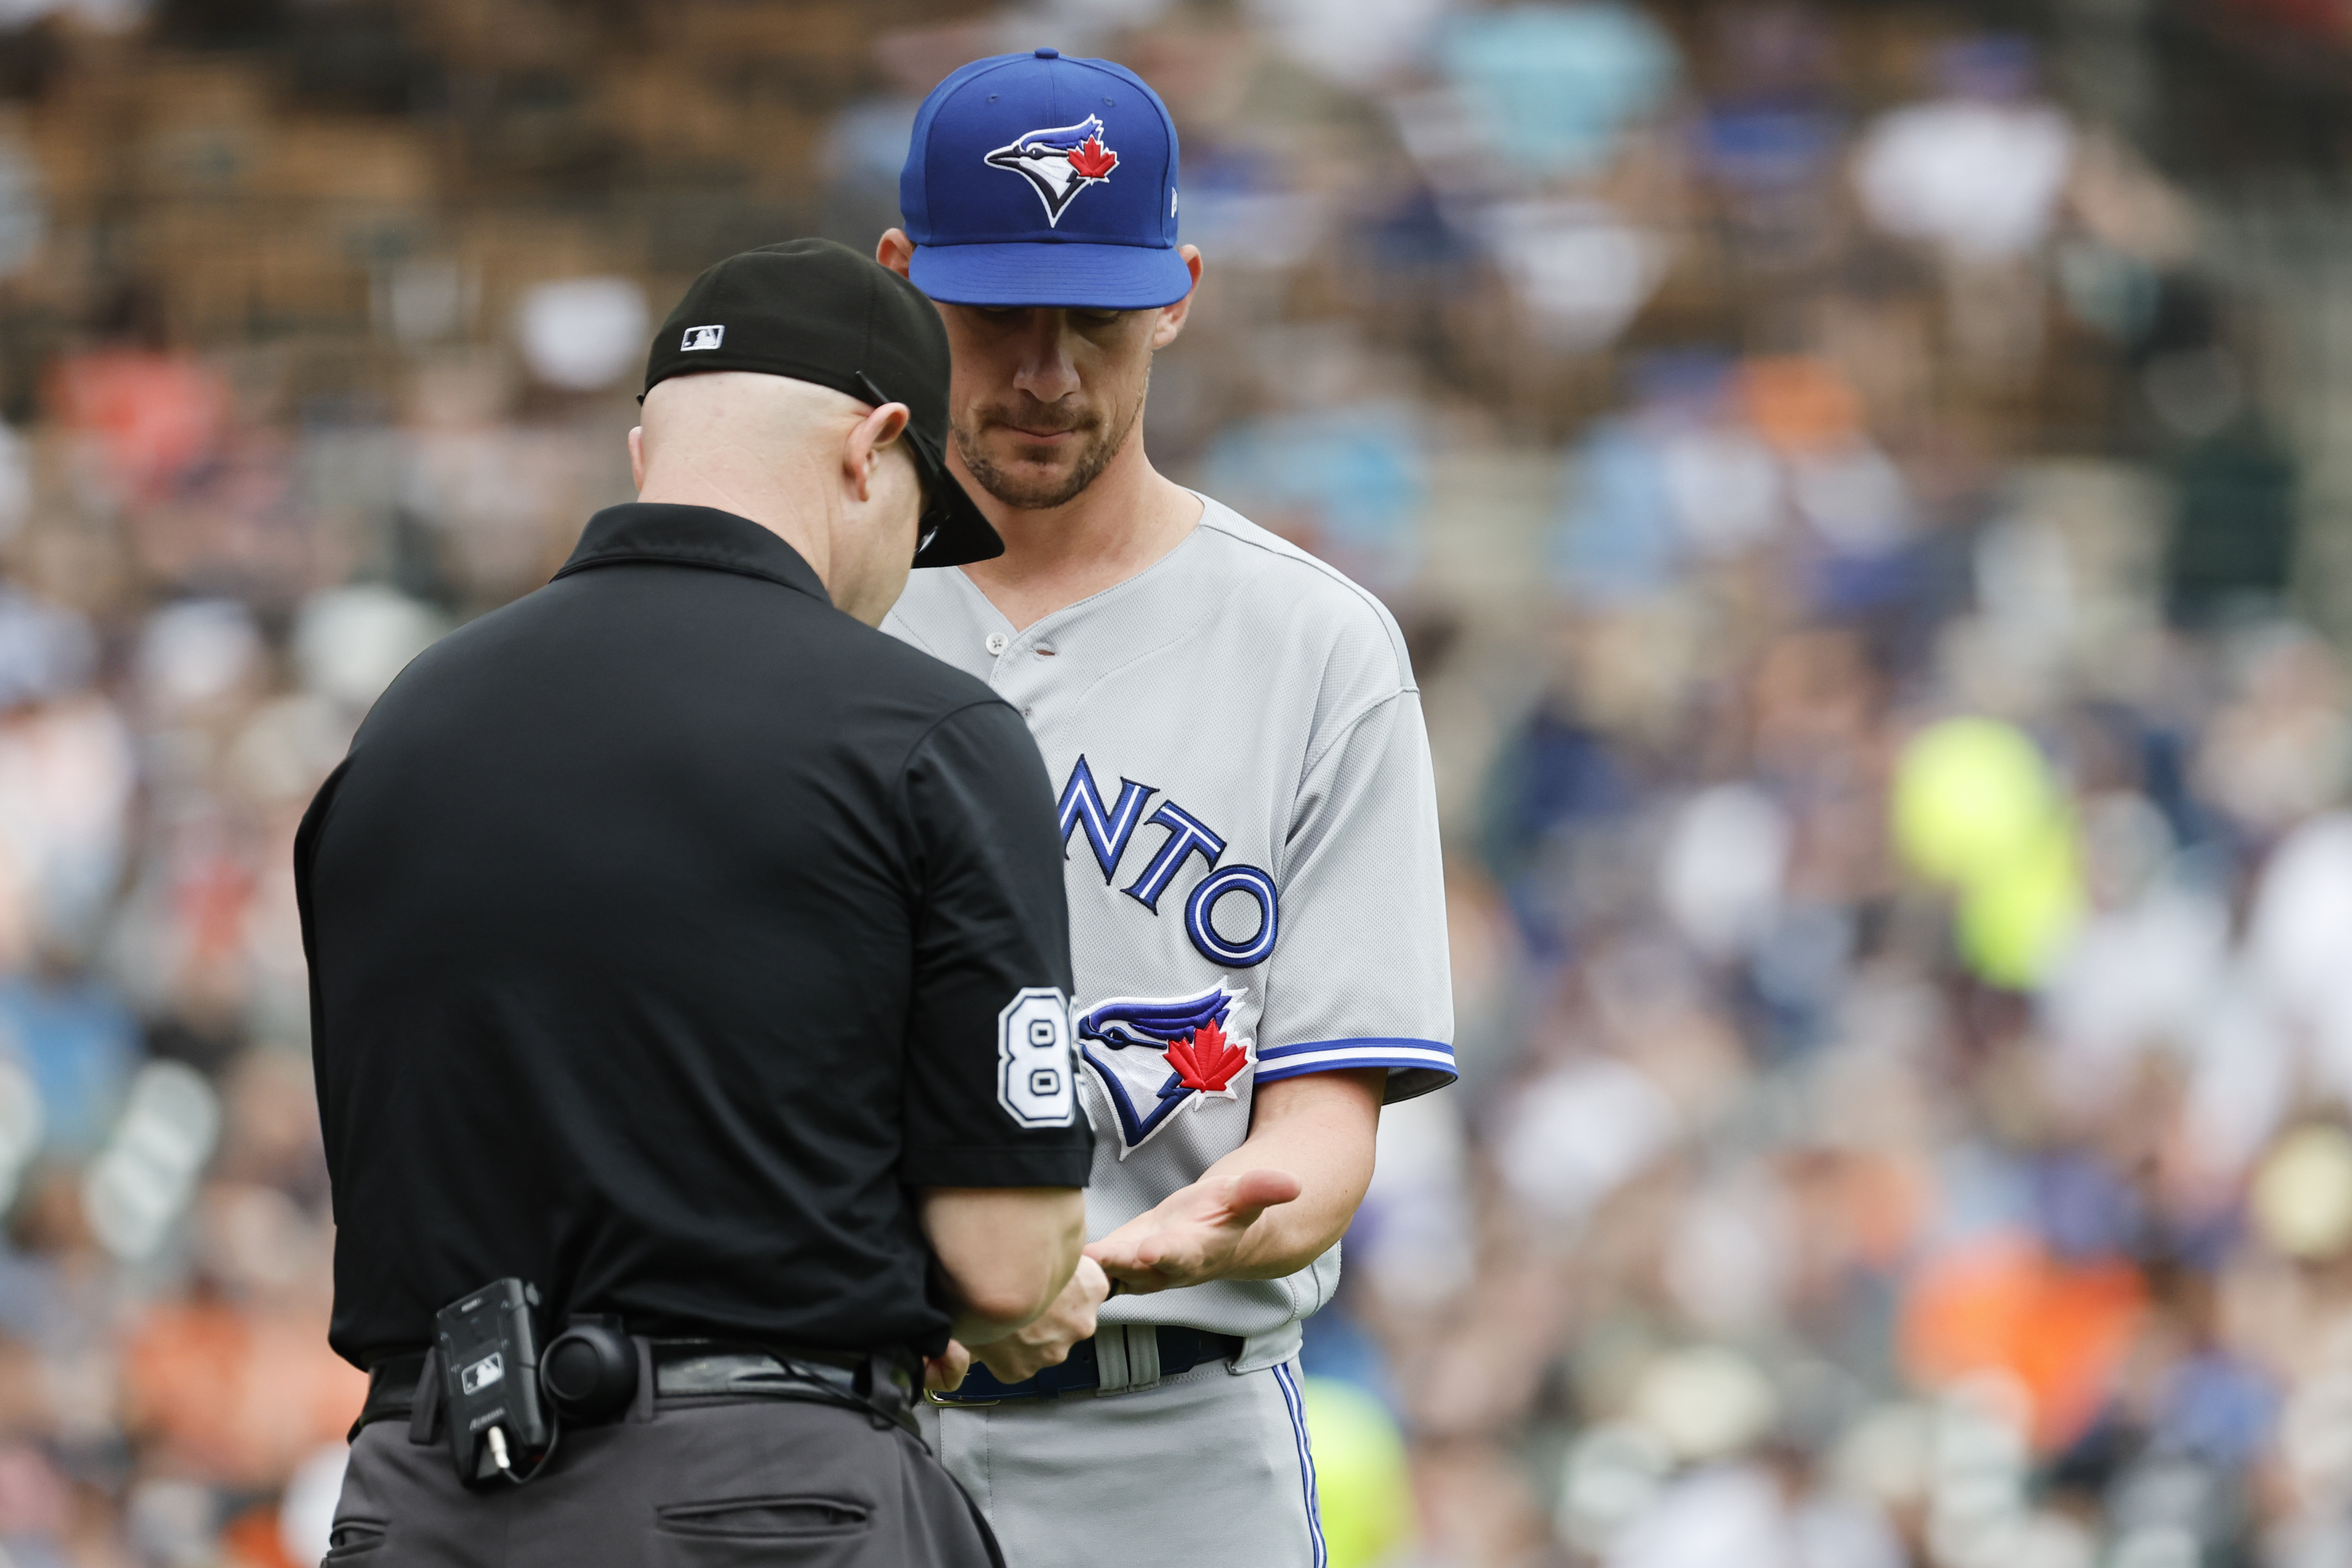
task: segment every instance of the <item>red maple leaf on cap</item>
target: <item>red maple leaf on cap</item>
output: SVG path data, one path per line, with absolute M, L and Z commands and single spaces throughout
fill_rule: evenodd
M 1068 154 L 1067 161 L 1071 169 L 1084 179 L 1101 180 L 1118 164 L 1118 155 L 1105 147 L 1099 136 L 1091 136 Z
M 1216 1021 L 1202 1022 L 1188 1038 L 1172 1043 L 1164 1053 L 1166 1060 L 1178 1075 L 1181 1088 L 1214 1093 L 1225 1092 L 1233 1079 L 1248 1065 L 1247 1053 L 1231 1045 Z

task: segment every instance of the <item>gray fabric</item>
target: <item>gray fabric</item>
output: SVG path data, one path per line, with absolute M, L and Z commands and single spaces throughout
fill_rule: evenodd
M 1325 1568 L 1325 1552 L 1313 1502 L 1314 1480 L 1295 1363 L 1239 1374 L 1213 1362 L 1145 1390 L 1111 1394 L 1082 1394 L 974 1407 L 927 1407 L 922 1417 L 943 1462 L 988 1516 L 1011 1568 Z
M 992 1555 L 971 1507 L 942 1468 L 912 1436 L 854 1412 L 793 1400 L 644 1403 L 623 1423 L 565 1432 L 549 1469 L 525 1486 L 469 1492 L 457 1483 L 445 1443 L 415 1444 L 404 1423 L 377 1422 L 353 1442 L 327 1565 L 358 1568 L 990 1568 Z
M 1452 1017 L 1441 850 L 1429 748 L 1409 659 L 1393 619 L 1378 600 L 1327 565 L 1205 497 L 1200 526 L 1170 553 L 1128 580 L 1016 631 L 961 570 L 915 574 L 882 628 L 982 679 L 1026 718 L 1059 798 L 1078 1017 L 1109 1005 L 1224 998 L 1226 1044 L 1250 1061 L 1222 1090 L 1170 1094 L 1173 1064 L 1150 1044 L 1081 1038 L 1085 1103 L 1097 1137 L 1087 1204 L 1089 1238 L 1097 1238 L 1199 1177 L 1247 1137 L 1255 1086 L 1318 1071 L 1381 1067 L 1393 1101 L 1450 1082 Z M 1273 1366 L 1297 1352 L 1299 1322 L 1330 1298 L 1341 1268 L 1339 1248 L 1284 1280 L 1225 1280 L 1105 1303 L 1104 1323 L 1177 1323 L 1249 1338 L 1243 1367 Z M 1246 965 L 1220 962 L 1192 931 L 1192 898 L 1255 870 L 1272 882 L 1279 912 L 1274 949 Z M 1209 903 L 1206 917 L 1222 942 L 1244 943 L 1259 926 L 1254 900 L 1236 889 Z M 1150 877 L 1171 844 L 1183 851 L 1155 891 Z M 1179 840 L 1186 820 L 1214 840 Z

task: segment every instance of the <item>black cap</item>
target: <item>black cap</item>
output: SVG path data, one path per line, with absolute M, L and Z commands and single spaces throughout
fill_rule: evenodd
M 930 300 L 906 279 L 842 245 L 821 239 L 799 239 L 740 253 L 713 266 L 699 275 L 657 331 L 648 358 L 645 391 L 671 376 L 717 371 L 740 371 L 777 375 L 825 386 L 871 405 L 901 402 L 911 410 L 906 437 L 926 483 L 930 501 L 920 523 L 916 567 L 949 566 L 1002 555 L 1003 541 L 945 465 L 950 357 L 944 328 Z

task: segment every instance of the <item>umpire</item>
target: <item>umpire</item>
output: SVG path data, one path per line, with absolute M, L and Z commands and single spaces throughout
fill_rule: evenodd
M 316 1076 L 338 1226 L 331 1345 L 372 1374 L 327 1561 L 404 1565 L 824 1563 L 957 1568 L 999 1561 L 983 1522 L 913 1433 L 908 1409 L 923 1378 L 952 1387 L 973 1345 L 1012 1345 L 1078 1267 L 1091 1136 L 1073 1083 L 1062 857 L 1047 778 L 1021 716 L 974 679 L 875 631 L 909 572 L 996 555 L 1000 542 L 944 467 L 949 349 L 934 308 L 903 280 L 843 247 L 805 240 L 733 257 L 698 278 L 654 342 L 632 458 L 641 500 L 599 512 L 550 585 L 463 628 L 415 660 L 380 700 L 300 825 L 295 864 L 311 984 Z

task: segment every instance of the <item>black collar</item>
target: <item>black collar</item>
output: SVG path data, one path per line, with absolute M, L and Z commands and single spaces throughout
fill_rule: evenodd
M 733 513 L 707 507 L 664 503 L 629 503 L 603 509 L 591 518 L 575 550 L 555 578 L 593 567 L 636 563 L 661 563 L 701 567 L 765 579 L 803 592 L 829 606 L 830 596 L 816 574 L 793 547 L 767 528 Z

